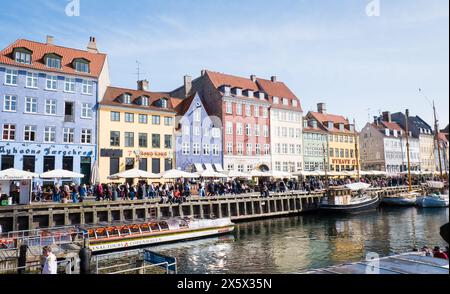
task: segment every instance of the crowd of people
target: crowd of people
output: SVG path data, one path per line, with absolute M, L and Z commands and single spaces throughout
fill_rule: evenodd
M 328 183 L 328 187 L 342 186 L 356 182 L 355 178 L 330 178 L 327 183 L 325 179 L 317 177 L 307 177 L 300 180 L 296 179 L 286 179 L 282 180 L 268 179 L 260 179 L 258 185 L 251 181 L 234 179 L 229 181 L 207 180 L 203 180 L 192 182 L 180 179 L 173 183 L 150 183 L 146 181 L 140 181 L 136 184 L 128 182 L 121 184 L 116 183 L 89 185 L 66 184 L 62 185 L 56 184 L 50 187 L 44 188 L 38 184 L 34 186 L 33 193 L 33 201 L 41 201 L 48 198 L 44 195 L 50 195 L 53 202 L 65 203 L 70 202 L 76 203 L 83 202 L 89 197 L 99 201 L 159 199 L 161 203 L 183 203 L 188 198 L 193 195 L 197 195 L 201 197 L 211 197 L 231 195 L 237 195 L 249 193 L 259 193 L 264 197 L 269 197 L 271 193 L 283 193 L 289 191 L 295 191 L 312 192 L 325 189 Z M 390 178 L 378 176 L 368 176 L 360 178 L 360 181 L 369 184 L 373 187 L 379 188 L 408 185 L 408 181 L 407 177 Z M 413 185 L 418 185 L 430 179 L 419 177 L 415 177 L 411 180 Z
M 427 246 L 424 246 L 420 251 L 421 252 L 425 254 L 426 256 L 443 259 L 448 260 L 449 258 L 449 250 L 448 245 L 445 250 L 444 252 L 439 246 L 436 246 L 433 250 Z M 418 250 L 415 249 L 414 251 L 418 251 Z

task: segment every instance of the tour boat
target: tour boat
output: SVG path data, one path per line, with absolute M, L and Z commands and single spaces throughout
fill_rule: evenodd
M 365 191 L 371 186 L 364 183 L 353 183 L 355 184 L 350 184 L 343 187 L 332 188 L 327 191 L 327 196 L 323 197 L 320 206 L 320 210 L 325 212 L 342 213 L 357 213 L 367 211 L 376 210 L 380 204 L 380 200 L 378 194 L 370 194 Z
M 394 206 L 415 206 L 417 201 L 417 197 L 421 196 L 420 195 L 419 193 L 415 192 L 405 192 L 407 193 L 402 193 L 398 195 L 387 196 L 383 197 L 381 203 L 385 205 Z
M 163 220 L 157 220 L 146 222 L 115 226 L 111 225 L 107 226 L 100 226 L 86 227 L 82 229 L 82 238 L 88 240 L 89 247 L 94 253 L 98 252 L 120 250 L 131 248 L 179 241 L 182 240 L 195 239 L 231 233 L 234 229 L 234 225 L 230 218 L 210 219 L 195 219 L 187 218 L 174 218 Z

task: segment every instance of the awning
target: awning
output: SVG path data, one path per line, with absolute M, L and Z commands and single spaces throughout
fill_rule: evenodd
M 45 179 L 50 179 L 77 178 L 83 178 L 86 176 L 83 174 L 74 172 L 60 169 L 61 170 L 55 170 L 40 174 L 40 178 Z
M 212 165 L 213 164 L 207 163 L 205 164 L 204 164 L 206 168 L 207 171 L 211 171 L 214 172 L 214 169 Z
M 197 163 L 195 164 L 194 164 L 196 171 L 196 172 L 200 172 L 204 171 L 204 169 L 202 165 L 203 164 Z
M 221 172 L 219 173 L 225 172 L 221 164 L 214 164 L 214 166 L 217 172 Z
M 368 188 L 372 185 L 368 184 L 359 182 L 357 183 L 349 184 L 345 185 L 345 187 L 351 190 L 356 191 L 369 189 Z
M 228 176 L 224 174 L 213 171 L 206 170 L 202 172 L 197 172 L 198 175 L 203 178 L 227 178 Z
M 191 178 L 199 178 L 199 175 L 192 173 L 185 172 L 180 170 L 172 169 L 173 170 L 166 171 L 158 175 L 159 178 L 168 179 Z
M 134 170 L 128 170 L 124 172 L 113 175 L 107 178 L 112 179 L 156 179 L 160 176 L 149 172 L 136 169 L 132 169 Z
M 18 180 L 31 179 L 39 176 L 38 175 L 38 174 L 30 172 L 19 170 L 11 168 L 6 170 L 0 171 L 0 180 L 6 180 L 4 181 L 13 180 Z

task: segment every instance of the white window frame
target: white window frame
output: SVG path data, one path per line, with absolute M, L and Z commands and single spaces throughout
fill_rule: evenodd
M 254 117 L 260 117 L 260 107 L 258 106 L 254 106 Z
M 221 133 L 220 128 L 213 128 L 212 131 L 212 137 L 215 138 L 219 138 L 221 137 Z
M 200 128 L 201 127 L 196 126 L 194 127 L 193 128 L 193 135 L 195 136 L 199 136 L 201 135 Z
M 64 86 L 64 92 L 71 93 L 75 93 L 76 89 L 76 79 L 74 78 L 65 77 Z
M 44 142 L 47 143 L 55 143 L 56 141 L 56 127 L 50 126 L 46 126 L 44 129 Z
M 182 155 L 190 155 L 190 143 L 188 142 L 183 142 L 182 145 Z
M 46 78 L 46 86 L 45 88 L 46 90 L 55 91 L 57 90 L 58 78 L 58 76 L 52 75 L 47 75 Z M 50 88 L 49 86 L 50 84 Z
M 269 136 L 269 127 L 266 125 L 264 125 L 263 128 L 263 134 L 265 138 L 268 138 Z
M 226 104 L 226 113 L 229 114 L 233 114 L 232 109 L 232 102 L 227 101 Z
M 233 147 L 233 143 L 229 142 L 227 144 L 227 154 L 229 155 L 233 155 L 233 150 L 234 152 Z
M 210 155 L 210 145 L 205 143 L 204 145 L 203 143 L 203 155 L 208 156 Z
M 241 103 L 237 103 L 236 110 L 236 114 L 240 116 L 242 116 L 243 112 L 242 111 L 243 104 Z
M 238 136 L 242 136 L 243 134 L 243 127 L 242 123 L 236 123 L 236 133 Z
M 18 84 L 18 70 L 8 69 L 6 69 L 5 72 L 5 85 L 13 86 L 17 86 Z
M 226 122 L 226 134 L 229 135 L 233 135 L 233 123 L 231 122 Z
M 38 87 L 38 76 L 40 76 L 36 73 L 31 72 L 27 72 L 26 79 L 26 88 L 37 89 Z
M 89 80 L 82 80 L 82 94 L 87 95 L 93 95 L 93 86 L 94 82 Z
M 260 137 L 261 133 L 260 125 L 255 125 L 255 135 L 256 137 Z
M 252 128 L 250 124 L 246 124 L 246 134 L 247 136 L 251 136 Z
M 46 99 L 45 102 L 45 110 L 44 110 L 46 115 L 51 115 L 55 116 L 57 113 L 57 100 L 51 99 Z M 48 108 L 47 110 L 48 106 L 50 110 L 55 110 L 50 112 L 47 112 Z
M 220 148 L 218 144 L 213 144 L 212 147 L 212 152 L 213 156 L 219 156 L 220 154 Z
M 66 144 L 73 144 L 74 142 L 75 131 L 74 128 L 63 128 L 63 143 Z
M 92 106 L 92 104 L 88 103 L 82 103 L 81 110 L 81 118 L 88 119 L 92 119 L 93 115 Z
M 243 155 L 244 153 L 244 144 L 242 143 L 237 143 L 237 155 Z
M 80 137 L 81 144 L 92 144 L 92 129 L 82 129 L 81 134 L 81 139 Z
M 200 151 L 200 143 L 193 143 L 192 154 L 192 155 L 197 156 L 199 156 L 201 152 Z
M 188 136 L 190 136 L 190 126 L 188 125 L 184 125 L 182 126 L 183 134 L 183 135 Z
M 37 127 L 33 125 L 25 125 L 24 128 L 24 141 L 27 142 L 36 142 L 37 132 Z M 28 139 L 28 140 L 26 139 L 27 135 L 31 138 L 31 134 L 34 133 L 34 140 Z
M 17 112 L 17 96 L 13 95 L 6 95 L 4 96 L 4 100 L 3 111 L 6 112 Z M 9 106 L 7 109 L 7 105 Z M 8 104 L 7 102 L 8 99 Z
M 31 114 L 35 114 L 39 111 L 37 109 L 38 107 L 37 102 L 37 98 L 33 97 L 25 97 L 25 106 L 24 113 Z
M 247 117 L 250 117 L 251 115 L 251 106 L 250 104 L 246 104 L 245 107 L 245 113 Z
M 201 122 L 201 109 L 196 109 L 194 112 L 193 116 L 194 120 L 194 122 Z
M 5 123 L 4 125 L 3 123 L 2 137 L 1 137 L 3 141 L 15 141 L 16 133 L 16 125 L 14 124 L 9 123 Z M 7 133 L 7 139 L 4 138 L 5 130 Z M 6 129 L 5 126 L 8 126 Z M 13 138 L 10 137 L 14 136 L 13 137 Z

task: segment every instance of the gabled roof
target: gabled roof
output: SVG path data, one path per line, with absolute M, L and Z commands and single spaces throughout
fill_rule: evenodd
M 152 92 L 122 88 L 114 87 L 108 87 L 106 91 L 103 99 L 100 103 L 100 105 L 116 106 L 121 107 L 150 110 L 170 112 L 174 113 L 173 100 L 168 93 L 162 92 Z M 135 100 L 141 96 L 145 96 L 149 98 L 149 106 L 144 106 L 136 104 Z M 126 93 L 131 95 L 132 104 L 124 104 L 119 101 L 119 98 Z M 162 108 L 155 105 L 155 102 L 166 97 L 168 101 L 168 108 Z
M 63 47 L 55 45 L 42 43 L 21 39 L 19 39 L 0 52 L 0 64 L 8 65 L 50 72 L 55 72 L 67 74 L 98 78 L 100 75 L 106 59 L 106 54 L 98 53 L 93 53 L 83 50 Z M 32 60 L 31 64 L 18 63 L 14 60 L 13 52 L 15 48 L 25 48 L 32 51 Z M 56 54 L 62 57 L 61 65 L 61 69 L 47 68 L 43 59 L 46 54 Z M 82 58 L 90 61 L 90 73 L 77 72 L 72 65 L 72 61 L 78 58 Z
M 319 122 L 323 123 L 328 122 L 334 122 L 332 123 L 337 124 L 344 123 L 342 124 L 348 125 L 349 123 L 348 119 L 347 119 L 344 117 L 343 116 L 330 114 L 317 112 L 310 112 L 312 116 L 316 118 Z
M 196 95 L 197 94 L 194 94 L 189 97 L 180 101 L 182 102 L 180 104 L 179 102 L 175 108 L 175 109 L 178 115 L 184 115 L 189 109 Z M 180 100 L 175 98 L 174 100 Z
M 302 112 L 302 109 L 300 101 L 292 91 L 282 82 L 277 81 L 275 82 L 268 80 L 257 78 L 257 83 L 260 87 L 261 91 L 267 94 L 271 97 L 276 97 L 289 99 L 290 105 L 286 107 L 281 104 L 280 105 L 276 105 L 277 108 L 293 108 L 291 100 L 297 100 L 298 104 L 297 109 Z
M 256 83 L 250 79 L 245 78 L 226 74 L 217 72 L 209 71 L 207 69 L 206 74 L 214 85 L 214 87 L 219 88 L 225 85 L 230 87 L 233 88 L 237 87 L 243 89 L 241 90 L 246 90 L 259 91 L 259 89 Z
M 403 131 L 403 129 L 395 122 L 391 122 L 381 121 L 381 123 L 386 129 L 398 131 Z

